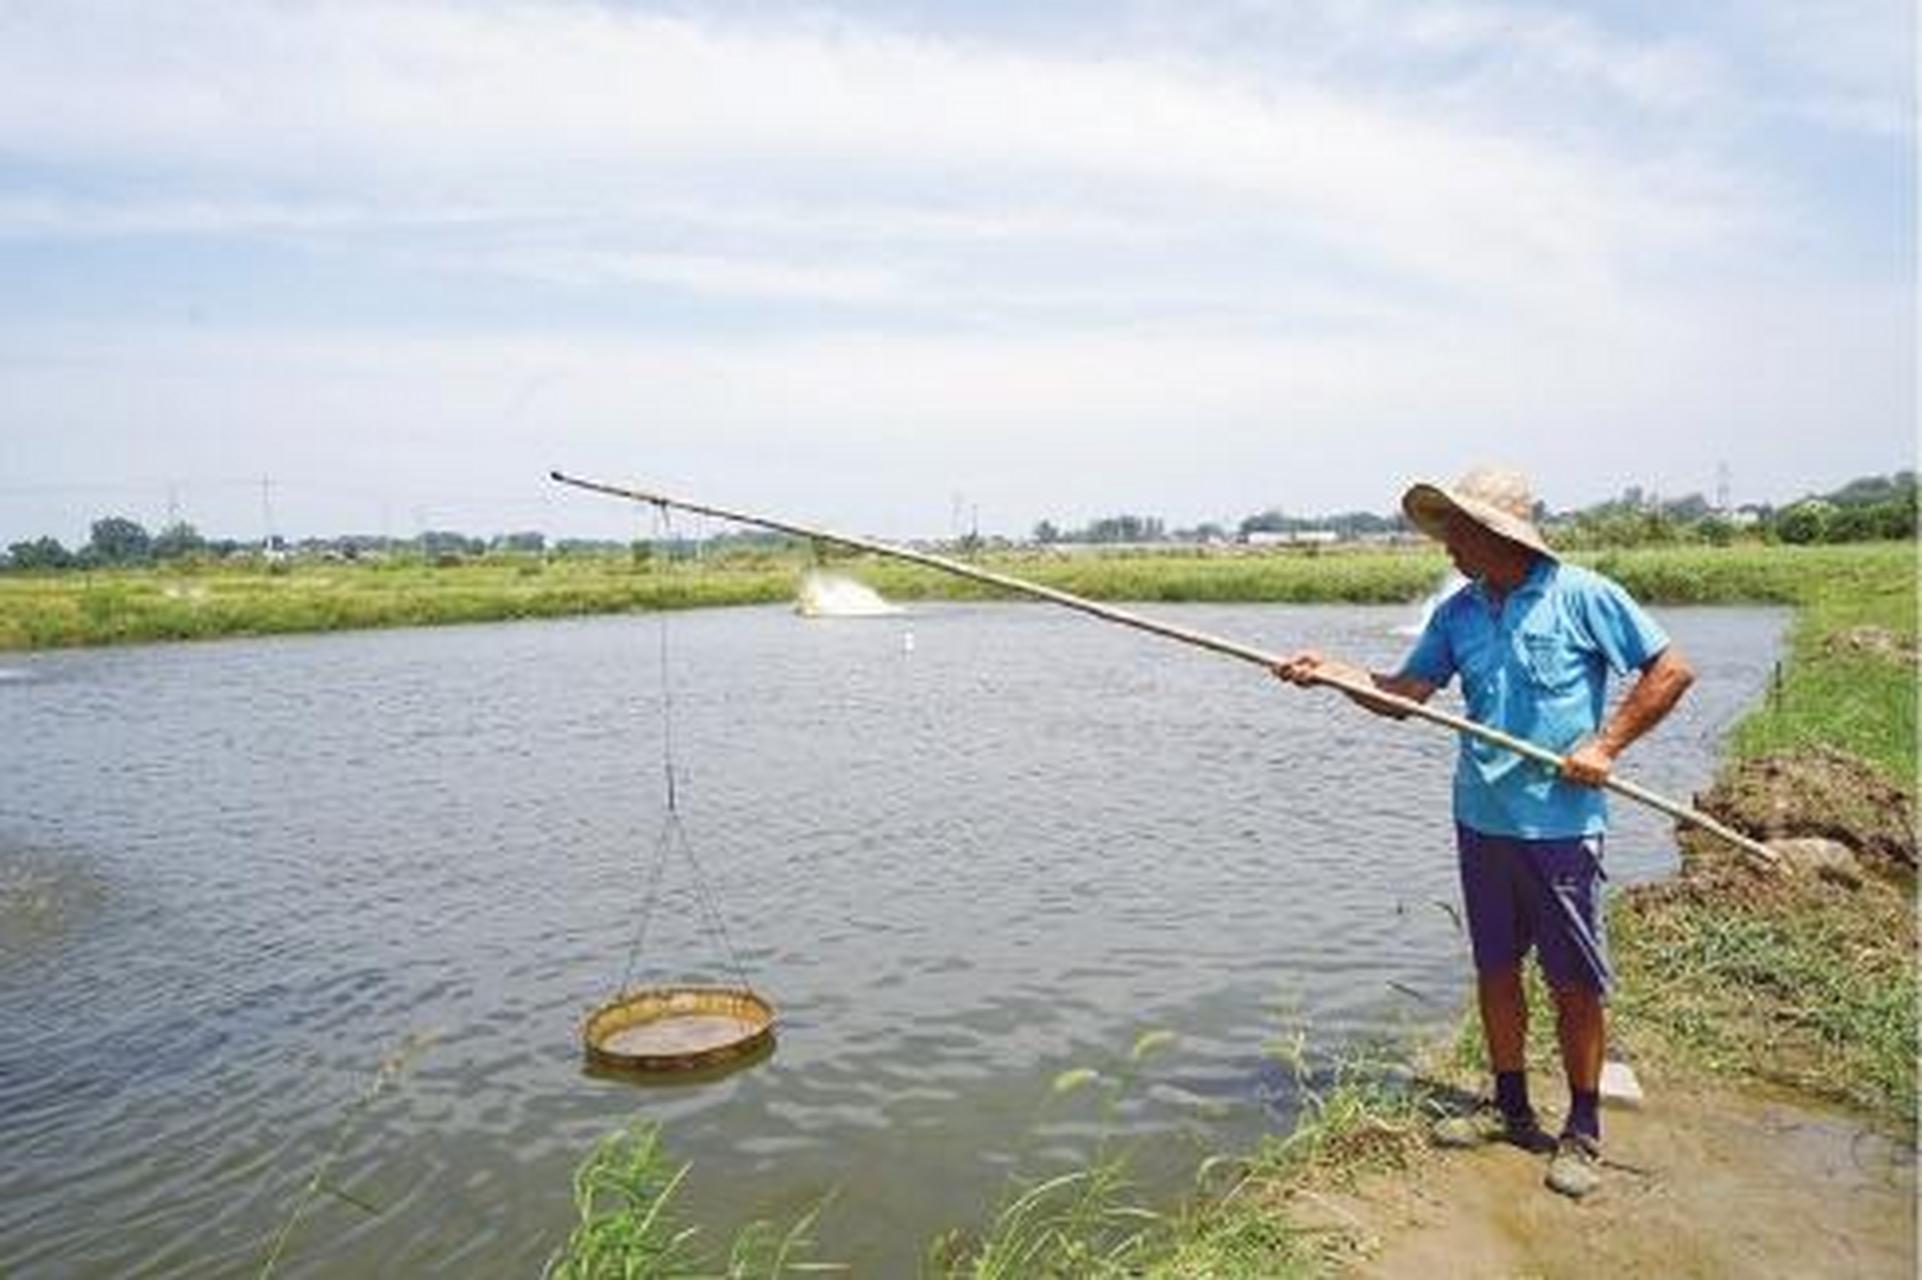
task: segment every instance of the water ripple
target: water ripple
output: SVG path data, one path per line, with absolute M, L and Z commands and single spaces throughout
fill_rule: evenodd
M 1388 727 L 1245 671 L 1041 608 L 922 605 L 908 658 L 894 624 L 814 628 L 777 609 L 688 614 L 672 620 L 681 818 L 696 861 L 667 861 L 636 977 L 720 980 L 738 960 L 781 1010 L 777 1052 L 749 1070 L 691 1088 L 639 1088 L 582 1071 L 580 1019 L 623 979 L 662 829 L 655 618 L 308 637 L 35 656 L 6 677 L 0 817 L 0 1268 L 11 1274 L 251 1275 L 327 1149 L 343 1143 L 331 1179 L 379 1212 L 323 1196 L 290 1246 L 302 1274 L 532 1274 L 566 1231 L 570 1171 L 598 1136 L 640 1117 L 664 1122 L 674 1152 L 694 1161 L 686 1206 L 714 1231 L 839 1189 L 820 1234 L 863 1274 L 899 1274 L 939 1228 L 980 1219 L 1015 1170 L 1083 1157 L 1112 1128 L 1140 1136 L 1175 1186 L 1192 1170 L 1192 1137 L 1231 1146 L 1274 1128 L 1295 1106 L 1292 1077 L 1264 1053 L 1286 1019 L 1305 1019 L 1319 1037 L 1365 1034 L 1447 1014 L 1462 994 L 1463 942 L 1437 903 L 1456 898 L 1445 816 L 1451 751 L 1445 735 Z M 1638 778 L 1683 793 L 1707 779 L 1717 735 L 1765 678 L 1781 613 L 1684 611 L 1663 618 L 1689 650 L 1717 657 L 1677 720 L 1636 750 Z M 1201 607 L 1163 611 L 1201 629 L 1393 661 L 1401 610 Z M 1623 879 L 1658 872 L 1673 852 L 1663 824 L 1624 813 L 1610 851 Z M 1119 1087 L 1054 1097 L 1048 1081 L 1080 1065 Z M 1177 1031 L 1177 1045 L 1137 1068 L 1127 1048 L 1157 1026 Z M 707 894 L 725 912 L 726 942 L 705 921 Z M 1412 1015 L 1409 988 L 1437 1003 Z

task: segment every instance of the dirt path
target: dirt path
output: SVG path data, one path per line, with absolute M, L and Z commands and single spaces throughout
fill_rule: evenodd
M 1435 1156 L 1416 1173 L 1366 1184 L 1354 1193 L 1320 1200 L 1323 1221 L 1345 1224 L 1367 1243 L 1349 1268 L 1353 1274 L 1377 1277 L 1738 1277 L 1885 1276 L 1911 1280 L 1918 1273 L 1915 1154 L 1843 1116 L 1795 1102 L 1700 1088 L 1679 1089 L 1644 1080 L 1652 1095 L 1644 1110 L 1606 1112 L 1608 1179 L 1601 1191 L 1578 1205 L 1543 1188 L 1544 1159 L 1507 1146 Z

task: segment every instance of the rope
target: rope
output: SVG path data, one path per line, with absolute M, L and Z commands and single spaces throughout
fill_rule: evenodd
M 677 813 L 677 795 L 672 735 L 673 717 L 673 691 L 669 653 L 668 608 L 657 599 L 659 676 L 662 702 L 662 760 L 665 777 L 666 807 L 670 815 Z M 664 535 L 672 533 L 672 520 L 669 508 L 665 502 L 657 504 L 657 522 Z M 672 555 L 672 538 L 663 537 L 669 548 L 668 555 Z
M 664 825 L 656 845 L 656 852 L 646 892 L 642 902 L 635 934 L 631 943 L 619 991 L 624 994 L 630 987 L 635 966 L 642 949 L 656 902 L 671 843 L 671 828 Z
M 692 872 L 698 900 L 705 913 L 710 939 L 718 938 L 739 985 L 744 988 L 751 988 L 745 969 L 726 929 L 724 918 L 719 909 L 718 898 L 711 886 L 687 836 L 684 826 L 677 817 L 672 819 L 675 830 L 680 835 L 680 846 Z
M 674 703 L 667 609 L 657 601 L 658 625 L 658 660 L 662 713 L 661 749 L 666 811 L 647 877 L 647 884 L 619 989 L 623 994 L 629 990 L 660 892 L 670 854 L 677 848 L 690 869 L 703 925 L 711 941 L 717 939 L 741 988 L 752 989 L 744 967 L 732 943 L 716 897 L 686 831 L 679 809 L 674 737 Z M 668 545 L 668 572 L 672 573 L 673 533 L 670 505 L 662 501 L 657 506 L 656 535 Z

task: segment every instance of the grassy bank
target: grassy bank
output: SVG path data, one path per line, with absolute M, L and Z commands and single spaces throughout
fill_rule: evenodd
M 792 598 L 796 576 L 789 567 L 746 561 L 721 568 L 661 567 L 618 560 L 502 559 L 439 568 L 409 562 L 382 565 L 320 564 L 151 569 L 0 575 L 0 649 L 25 649 L 477 622 L 768 602 Z
M 1861 1108 L 1897 1131 L 1913 1132 L 1916 1118 L 1917 940 L 1913 875 L 1870 859 L 1858 886 L 1813 876 L 1759 884 L 1715 861 L 1714 850 L 1699 846 L 1682 878 L 1624 896 L 1611 917 L 1624 986 L 1618 1005 L 1619 1034 L 1635 1052 L 1684 1068 L 1791 1086 Z M 1900 561 L 1858 563 L 1851 573 L 1816 577 L 1805 586 L 1781 680 L 1733 732 L 1723 782 L 1766 757 L 1790 781 L 1806 753 L 1867 763 L 1855 793 L 1830 796 L 1823 803 L 1840 829 L 1907 828 L 1912 849 L 1917 762 L 1917 590 L 1914 551 Z M 1899 813 L 1859 811 L 1866 804 Z
M 756 551 L 681 562 L 621 557 L 498 556 L 437 567 L 415 562 L 170 566 L 166 568 L 0 574 L 0 651 L 364 628 L 430 625 L 788 601 L 812 562 L 799 551 Z M 1146 602 L 1392 603 L 1418 600 L 1434 589 L 1447 567 L 1443 555 L 1429 548 L 1311 552 L 1296 550 L 1097 555 L 1002 553 L 978 561 L 983 567 L 1095 599 Z M 1819 594 L 1840 602 L 1884 591 L 1892 575 L 1914 568 L 1914 550 L 1900 543 L 1820 547 L 1671 547 L 1574 556 L 1613 575 L 1643 600 L 1659 604 L 1762 602 L 1801 603 Z M 897 561 L 862 556 L 832 564 L 896 600 L 983 598 L 997 593 L 976 582 Z

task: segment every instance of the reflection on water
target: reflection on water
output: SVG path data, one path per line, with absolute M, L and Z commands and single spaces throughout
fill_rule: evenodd
M 105 900 L 105 883 L 83 859 L 0 845 L 0 963 L 12 959 L 29 948 L 53 946 L 61 936 L 86 926 Z
M 673 1154 L 694 1161 L 684 1202 L 715 1234 L 838 1194 L 818 1229 L 824 1252 L 872 1276 L 909 1273 L 932 1235 L 987 1213 L 1012 1166 L 1087 1151 L 1105 1125 L 1154 1136 L 1146 1174 L 1178 1189 L 1205 1148 L 1242 1145 L 1286 1120 L 1293 1083 L 1265 1052 L 1286 1009 L 1330 1039 L 1447 1019 L 1463 994 L 1464 944 L 1441 904 L 1456 899 L 1446 815 L 1453 743 L 1429 726 L 1384 724 L 1326 693 L 1287 689 L 1260 672 L 1040 605 L 925 605 L 909 647 L 894 628 L 818 627 L 777 608 L 692 613 L 671 619 L 681 811 L 748 975 L 782 1012 L 779 1053 L 700 1088 L 653 1090 L 582 1074 L 579 1020 L 620 982 L 662 815 L 655 619 L 617 618 L 36 655 L 0 694 L 0 849 L 58 849 L 102 888 L 64 901 L 52 941 L 0 952 L 0 1267 L 11 1275 L 251 1273 L 324 1152 L 345 1131 L 330 1180 L 380 1213 L 324 1198 L 292 1241 L 290 1258 L 313 1274 L 531 1274 L 566 1233 L 571 1170 L 600 1136 L 638 1115 L 664 1122 Z M 1662 611 L 1703 675 L 1681 713 L 1630 757 L 1636 779 L 1680 796 L 1707 783 L 1719 733 L 1762 685 L 1783 616 L 1778 610 Z M 1385 666 L 1401 651 L 1408 608 L 1192 607 L 1160 609 L 1175 622 L 1285 651 L 1305 644 Z M 690 897 L 663 892 L 635 979 L 666 982 L 728 977 Z M 1066 1067 L 1113 1067 L 1149 1027 L 1180 1033 L 1112 1115 L 1047 1086 Z M 1609 854 L 1616 883 L 1672 867 L 1672 840 L 1659 818 L 1621 810 Z M 384 1057 L 429 1028 L 440 1035 L 365 1111 L 352 1111 Z

